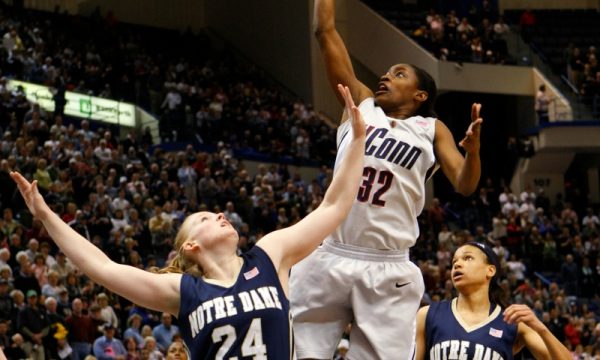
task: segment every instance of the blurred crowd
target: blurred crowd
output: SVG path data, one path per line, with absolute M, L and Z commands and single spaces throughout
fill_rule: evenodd
M 0 7 L 0 33 L 4 35 L 0 53 L 0 68 L 5 79 L 14 78 L 48 86 L 53 89 L 58 114 L 62 115 L 65 90 L 134 103 L 159 118 L 160 135 L 163 142 L 185 142 L 214 147 L 220 140 L 230 144 L 234 151 L 257 152 L 271 156 L 274 161 L 315 164 L 332 162 L 335 154 L 335 131 L 314 112 L 311 106 L 285 94 L 258 67 L 241 60 L 226 49 L 219 49 L 206 34 L 159 29 L 120 23 L 110 12 L 103 18 L 99 8 L 88 18 L 61 13 L 58 9 L 52 14 L 27 10 L 17 12 L 11 7 Z
M 593 105 L 594 111 L 598 114 L 600 111 L 600 68 L 598 63 L 596 47 L 592 45 L 582 51 L 582 49 L 571 44 L 566 50 L 567 60 L 567 67 L 566 71 L 569 81 L 575 86 L 582 98 L 583 102 L 589 105 Z
M 202 43 L 203 36 L 124 27 L 112 17 L 84 19 L 57 13 L 48 15 L 26 12 L 17 16 L 4 7 L 0 25 L 6 39 L 14 39 L 12 47 L 3 41 L 0 60 L 4 78 L 0 83 L 0 231 L 0 345 L 11 358 L 83 358 L 162 359 L 171 343 L 179 338 L 176 320 L 169 315 L 152 312 L 111 293 L 85 276 L 60 252 L 39 221 L 29 215 L 8 173 L 15 169 L 38 182 L 40 190 L 55 212 L 79 233 L 105 251 L 112 260 L 145 269 L 163 266 L 171 257 L 174 237 L 185 215 L 202 210 L 223 212 L 240 234 L 239 253 L 249 250 L 267 232 L 293 224 L 319 204 L 332 176 L 335 130 L 325 125 L 306 104 L 287 98 L 264 80 L 259 71 L 227 54 L 216 60 L 209 53 L 197 55 L 184 45 L 171 56 L 144 46 L 147 42 L 179 44 Z M 556 336 L 568 345 L 577 359 L 598 359 L 600 344 L 598 281 L 600 276 L 598 211 L 577 184 L 569 184 L 563 195 L 550 200 L 541 189 L 529 189 L 517 194 L 493 179 L 484 180 L 477 195 L 467 198 L 436 200 L 420 216 L 421 236 L 411 255 L 423 271 L 427 288 L 425 303 L 454 296 L 449 275 L 452 252 L 461 243 L 472 240 L 490 243 L 502 260 L 504 303 L 522 302 L 530 305 Z M 63 117 L 59 110 L 50 114 L 27 100 L 21 88 L 9 92 L 5 80 L 12 77 L 53 86 L 60 97 L 60 88 L 134 102 L 161 117 L 161 144 L 154 144 L 148 133 L 134 131 L 119 136 L 102 124 Z M 316 177 L 308 179 L 286 165 L 287 156 L 300 164 L 304 158 L 323 162 Z M 277 162 L 261 164 L 252 172 L 236 153 L 241 149 L 270 154 Z M 189 144 L 182 151 L 164 151 L 165 143 L 183 140 Z M 211 145 L 211 151 L 200 150 L 203 144 Z M 349 344 L 341 342 L 342 353 Z
M 412 31 L 411 36 L 421 45 L 430 51 L 438 58 L 447 61 L 484 63 L 489 64 L 504 64 L 515 63 L 509 55 L 506 41 L 507 35 L 511 30 L 505 22 L 503 17 L 498 15 L 497 9 L 493 8 L 488 1 L 484 0 L 481 7 L 472 6 L 466 14 L 459 15 L 456 10 L 451 10 L 446 13 L 439 13 L 433 8 L 427 13 L 422 25 Z

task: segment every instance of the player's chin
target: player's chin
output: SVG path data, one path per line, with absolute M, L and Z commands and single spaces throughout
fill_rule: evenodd
M 376 91 L 374 95 L 374 101 L 376 105 L 381 106 L 386 103 L 386 98 L 389 92 L 385 91 Z
M 389 109 L 393 108 L 397 105 L 397 101 L 393 98 L 392 93 L 388 91 L 379 91 L 375 93 L 374 97 L 374 101 L 375 105 L 381 107 L 385 112 L 385 109 Z
M 457 276 L 453 278 L 452 279 L 452 283 L 455 288 L 460 291 L 460 289 L 465 287 L 467 284 L 468 283 L 466 279 L 465 280 L 463 275 L 460 276 Z

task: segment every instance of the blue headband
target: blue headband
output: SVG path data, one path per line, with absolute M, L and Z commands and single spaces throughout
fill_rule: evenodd
M 498 257 L 491 247 L 483 243 L 472 241 L 464 244 L 460 247 L 467 245 L 473 246 L 479 248 L 486 256 L 488 260 L 489 264 L 496 266 L 496 271 L 495 278 L 499 278 L 501 271 L 500 263 Z

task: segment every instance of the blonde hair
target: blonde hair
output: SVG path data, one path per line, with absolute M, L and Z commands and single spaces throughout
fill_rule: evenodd
M 180 227 L 175 239 L 174 246 L 175 256 L 169 261 L 168 265 L 160 269 L 155 267 L 149 270 L 156 273 L 181 273 L 179 274 L 187 273 L 196 276 L 202 276 L 203 272 L 199 264 L 193 262 L 186 258 L 183 250 L 183 246 L 189 237 L 191 223 L 190 216 L 188 216 Z

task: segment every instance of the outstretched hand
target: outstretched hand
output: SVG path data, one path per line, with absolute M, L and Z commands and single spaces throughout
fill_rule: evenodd
M 480 148 L 480 135 L 481 125 L 483 120 L 480 115 L 481 104 L 475 102 L 472 106 L 471 117 L 471 121 L 472 121 L 467 130 L 464 138 L 459 142 L 459 146 L 463 148 L 466 152 L 471 154 L 478 153 Z
M 338 90 L 343 99 L 344 99 L 346 112 L 350 117 L 351 124 L 353 130 L 354 138 L 358 138 L 366 136 L 366 128 L 364 120 L 358 108 L 355 104 L 350 91 L 349 87 L 338 84 Z
M 33 216 L 37 217 L 41 217 L 49 208 L 45 201 L 39 192 L 37 185 L 37 181 L 30 182 L 19 173 L 14 171 L 9 174 L 15 182 L 29 210 Z
M 509 324 L 516 324 L 523 323 L 538 333 L 543 330 L 545 326 L 537 317 L 533 312 L 527 305 L 519 304 L 514 304 L 506 308 L 503 314 L 504 316 L 504 320 Z

